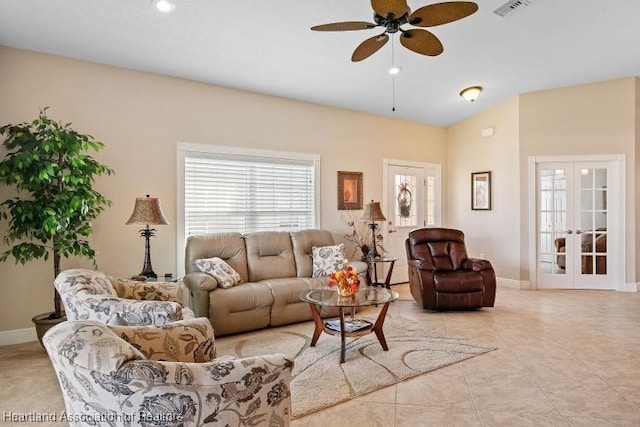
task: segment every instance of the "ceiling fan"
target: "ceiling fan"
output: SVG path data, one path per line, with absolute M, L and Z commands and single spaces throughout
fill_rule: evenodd
M 376 27 L 384 27 L 384 32 L 368 39 L 361 43 L 355 50 L 352 56 L 352 61 L 356 62 L 364 60 L 376 52 L 388 42 L 390 34 L 400 32 L 400 43 L 406 48 L 421 55 L 436 56 L 442 53 L 444 49 L 439 39 L 429 31 L 421 29 L 402 29 L 402 25 L 407 24 L 419 27 L 431 27 L 446 24 L 469 16 L 478 10 L 478 6 L 475 2 L 457 1 L 438 3 L 425 6 L 418 9 L 412 13 L 406 0 L 371 0 L 371 5 L 374 11 L 374 23 L 362 21 L 355 21 L 339 22 L 315 26 L 310 29 L 316 31 L 351 31 L 372 29 Z

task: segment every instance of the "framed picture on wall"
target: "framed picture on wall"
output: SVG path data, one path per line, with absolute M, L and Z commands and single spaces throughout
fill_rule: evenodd
M 477 172 L 471 173 L 471 210 L 491 210 L 491 171 L 486 171 L 484 172 Z
M 338 210 L 358 210 L 363 209 L 363 172 L 357 172 L 337 171 L 337 180 Z

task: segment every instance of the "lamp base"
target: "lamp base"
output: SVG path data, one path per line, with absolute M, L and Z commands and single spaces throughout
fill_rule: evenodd
M 139 276 L 143 276 L 148 277 L 157 278 L 157 274 L 153 270 L 151 263 L 150 248 L 150 238 L 155 236 L 155 229 L 150 228 L 149 225 L 146 225 L 145 229 L 140 230 L 141 237 L 145 237 L 145 256 L 143 265 L 143 269 Z
M 380 256 L 378 252 L 377 253 L 376 235 L 376 231 L 377 225 L 374 220 L 373 222 L 368 225 L 372 232 L 372 245 L 367 255 L 367 258 L 379 258 Z

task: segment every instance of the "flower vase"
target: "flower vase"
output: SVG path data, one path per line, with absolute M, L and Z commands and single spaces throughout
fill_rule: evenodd
M 346 286 L 338 286 L 340 285 L 336 286 L 336 289 L 338 293 L 341 297 L 349 297 L 353 295 L 358 292 L 358 287 Z

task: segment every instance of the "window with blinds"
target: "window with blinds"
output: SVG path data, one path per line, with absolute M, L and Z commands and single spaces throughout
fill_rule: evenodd
M 316 227 L 316 155 L 292 155 L 281 158 L 262 155 L 255 155 L 256 150 L 246 150 L 255 153 L 250 155 L 244 154 L 238 149 L 234 149 L 232 154 L 226 153 L 222 154 L 184 151 L 184 224 L 185 236 L 221 232 L 290 231 L 312 228 Z

